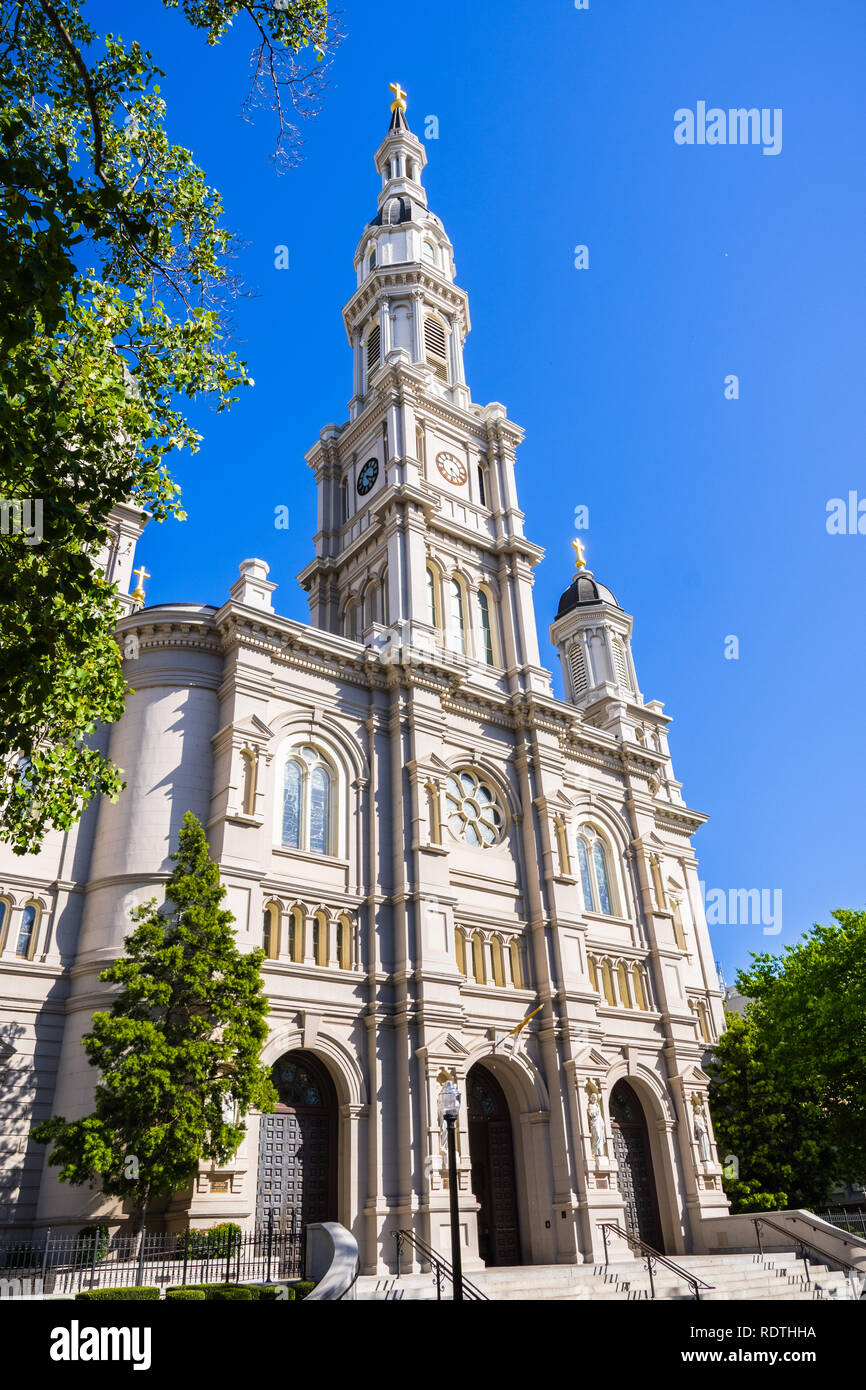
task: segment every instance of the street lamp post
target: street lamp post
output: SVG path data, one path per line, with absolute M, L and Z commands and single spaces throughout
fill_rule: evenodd
M 446 1127 L 449 1183 L 451 1238 L 451 1260 L 453 1272 L 453 1301 L 463 1301 L 462 1258 L 459 1219 L 459 1198 L 456 1149 L 456 1127 L 461 1099 L 459 1091 L 454 1080 L 445 1080 L 439 1098 L 439 1114 Z

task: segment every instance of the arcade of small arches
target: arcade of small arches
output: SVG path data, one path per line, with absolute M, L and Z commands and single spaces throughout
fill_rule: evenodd
M 635 961 L 590 953 L 587 958 L 591 985 L 611 1007 L 619 1007 L 647 1012 L 652 1009 L 648 975 L 645 965 Z
M 262 920 L 262 945 L 267 959 L 348 971 L 359 969 L 359 958 L 357 920 L 353 913 L 321 907 L 311 910 L 299 903 L 285 905 L 272 898 L 264 905 Z
M 29 895 L 23 902 L 17 903 L 11 894 L 5 894 L 0 899 L 0 957 L 7 953 L 23 960 L 33 960 L 36 956 L 42 931 L 44 904 Z
M 458 968 L 463 976 L 481 985 L 492 984 L 499 987 L 521 990 L 527 988 L 523 946 L 519 937 L 495 931 L 471 930 L 458 926 L 455 930 L 455 949 Z

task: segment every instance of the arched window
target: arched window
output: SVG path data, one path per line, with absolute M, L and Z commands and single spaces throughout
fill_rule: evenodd
M 341 915 L 338 920 L 337 927 L 337 955 L 339 968 L 349 971 L 352 967 L 352 929 L 350 920 L 345 915 Z
M 16 956 L 27 960 L 32 959 L 35 951 L 37 931 L 36 929 L 39 912 L 37 905 L 30 903 L 25 906 L 20 925 L 16 950 Z
M 377 322 L 369 332 L 366 342 L 366 367 L 368 379 L 380 364 L 381 330 Z
M 432 565 L 428 565 L 426 571 L 427 618 L 430 624 L 440 632 L 443 627 L 440 603 L 440 581 L 438 573 Z
M 381 594 L 381 620 L 383 624 L 387 626 L 390 620 L 390 609 L 388 585 L 389 584 L 388 569 L 387 564 L 383 569 L 380 582 Z
M 569 655 L 569 666 L 571 678 L 572 692 L 573 699 L 579 699 L 587 689 L 588 681 L 584 656 L 582 649 L 579 644 L 575 644 L 572 648 Z
M 289 919 L 289 928 L 288 951 L 289 957 L 293 963 L 302 963 L 304 958 L 304 914 L 302 909 L 296 906 L 292 908 Z
M 424 321 L 425 353 L 427 364 L 432 367 L 436 375 L 443 380 L 448 381 L 447 354 L 447 341 L 445 327 L 441 320 L 429 315 Z
M 368 273 L 375 269 L 377 263 L 376 250 L 375 245 L 369 252 L 367 264 Z
M 505 976 L 503 946 L 501 939 L 497 936 L 493 936 L 491 943 L 491 950 L 493 981 L 496 986 L 504 987 L 506 983 Z
M 341 482 L 340 487 L 340 498 L 341 520 L 344 525 L 348 520 L 350 514 L 349 507 L 349 484 L 348 479 L 344 478 Z
M 303 778 L 303 767 L 293 759 L 286 763 L 284 775 L 282 843 L 287 848 L 300 848 L 301 793 Z
M 472 938 L 473 973 L 475 981 L 480 984 L 486 983 L 486 972 L 484 958 L 484 946 L 483 939 L 480 933 L 475 933 Z
M 310 823 L 310 851 L 324 854 L 328 852 L 329 842 L 330 774 L 324 766 L 318 765 L 311 772 Z
M 449 585 L 451 630 L 450 634 L 452 649 L 462 654 L 466 654 L 464 607 L 462 586 L 457 578 L 451 578 Z
M 487 468 L 482 464 L 479 464 L 477 468 L 477 476 L 479 503 L 483 506 L 488 506 Z
M 494 666 L 494 652 L 491 615 L 491 602 L 487 592 L 482 587 L 477 590 L 477 600 L 479 627 L 479 656 L 487 665 Z
M 465 977 L 467 973 L 466 954 L 466 941 L 465 934 L 459 927 L 455 932 L 455 946 L 456 958 L 459 971 Z
M 615 915 L 615 900 L 607 848 L 592 826 L 583 826 L 579 832 L 577 846 L 580 878 L 585 910 L 605 915 Z
M 595 876 L 598 898 L 599 910 L 606 915 L 612 915 L 611 898 L 609 886 L 608 871 L 604 850 L 600 841 L 596 839 L 593 846 L 593 866 L 595 870 Z
M 316 748 L 306 745 L 292 751 L 286 763 L 283 778 L 283 795 L 281 843 L 284 848 L 305 850 L 312 853 L 331 854 L 335 852 L 332 824 L 332 805 L 334 797 L 335 777 L 332 770 Z
M 422 252 L 424 259 L 434 264 L 438 264 L 438 260 L 435 246 L 429 240 L 424 240 L 422 247 Z
M 348 602 L 345 610 L 344 619 L 344 633 L 347 638 L 355 641 L 359 640 L 358 625 L 358 618 L 359 608 L 357 602 L 353 599 Z
M 588 956 L 588 963 L 590 980 L 592 987 L 596 992 L 600 992 L 599 987 L 596 961 L 593 956 Z
M 5 948 L 5 947 L 11 909 L 11 903 L 5 899 L 0 899 L 0 956 Z
M 378 621 L 378 586 L 375 580 L 371 580 L 367 585 L 364 591 L 364 600 L 363 605 L 365 629 Z
M 280 913 L 278 905 L 272 903 L 265 906 L 263 913 L 263 937 L 262 942 L 266 957 L 270 959 L 277 959 L 279 952 L 279 919 Z

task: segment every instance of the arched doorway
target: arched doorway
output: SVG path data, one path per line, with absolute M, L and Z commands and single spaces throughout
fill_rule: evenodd
M 510 1112 L 503 1092 L 496 1078 L 479 1063 L 470 1070 L 467 1079 L 468 1105 L 468 1121 L 472 1190 L 480 1206 L 477 1218 L 479 1253 L 487 1265 L 513 1265 L 521 1263 L 514 1157 Z
M 625 1203 L 625 1226 L 628 1231 L 658 1251 L 664 1253 L 657 1197 L 647 1125 L 642 1105 L 631 1086 L 626 1081 L 618 1081 L 612 1090 L 609 1107 L 612 1125 L 614 1153 L 618 1166 L 619 1184 Z
M 297 1051 L 285 1054 L 272 1067 L 271 1078 L 279 1097 L 275 1113 L 261 1115 L 260 1124 L 256 1224 L 263 1227 L 272 1219 L 277 1230 L 298 1230 L 311 1222 L 336 1220 L 336 1130 L 337 1102 L 333 1084 L 324 1067 L 309 1052 Z

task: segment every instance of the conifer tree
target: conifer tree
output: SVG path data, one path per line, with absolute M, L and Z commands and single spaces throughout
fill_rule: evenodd
M 136 926 L 125 942 L 124 954 L 99 975 L 101 980 L 121 987 L 109 1012 L 95 1013 L 91 1031 L 82 1039 L 89 1061 L 100 1073 L 93 1113 L 76 1120 L 55 1117 L 32 1130 L 36 1142 L 53 1144 L 48 1163 L 60 1167 L 59 1180 L 75 1185 L 91 1182 L 131 1204 L 134 1231 L 142 1230 L 151 1201 L 188 1186 L 202 1160 L 222 1165 L 233 1156 L 246 1131 L 242 1119 L 251 1107 L 271 1112 L 277 1099 L 266 1068 L 257 1059 L 267 1035 L 267 1005 L 261 973 L 264 951 L 241 952 L 236 944 L 231 913 L 219 907 L 225 894 L 201 824 L 189 811 L 184 818 L 163 908 L 158 908 L 155 899 L 133 911 Z

